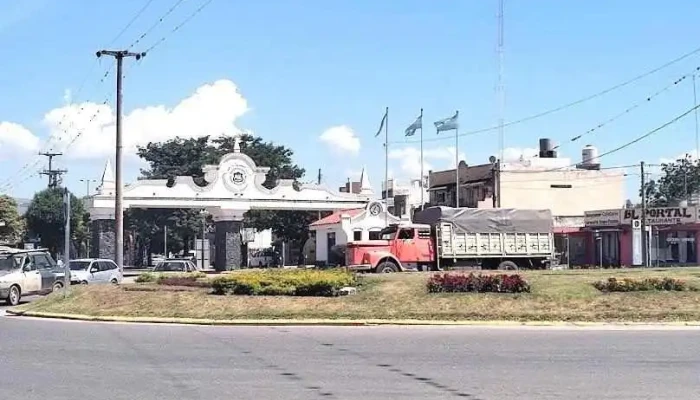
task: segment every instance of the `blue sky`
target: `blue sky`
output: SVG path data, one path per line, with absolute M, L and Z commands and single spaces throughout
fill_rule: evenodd
M 390 107 L 391 175 L 403 178 L 412 177 L 417 169 L 417 143 L 404 143 L 403 131 L 424 107 L 426 163 L 435 170 L 450 166 L 455 142 L 448 136 L 436 141 L 432 121 L 452 115 L 458 108 L 463 131 L 492 126 L 497 122 L 497 0 L 379 1 L 260 0 L 256 2 L 214 0 L 174 34 L 171 30 L 208 0 L 184 0 L 132 49 L 145 50 L 164 36 L 165 40 L 140 62 L 127 61 L 124 101 L 130 147 L 153 138 L 250 130 L 261 137 L 290 146 L 311 180 L 322 167 L 326 183 L 335 187 L 366 165 L 373 185 L 379 187 L 385 171 L 382 141 L 374 136 L 385 107 Z M 32 175 L 46 163 L 35 155 L 54 131 L 59 151 L 66 147 L 80 124 L 86 131 L 57 163 L 69 170 L 65 182 L 80 195 L 86 190 L 80 179 L 98 179 L 111 143 L 110 108 L 95 108 L 113 93 L 114 74 L 100 82 L 111 60 L 96 61 L 95 50 L 129 46 L 177 2 L 173 0 L 154 0 L 124 34 L 112 41 L 147 1 L 3 0 L 0 4 L 0 48 L 3 52 L 0 86 L 0 185 L 13 196 L 28 197 L 46 185 L 46 179 Z M 505 54 L 506 120 L 518 119 L 596 93 L 700 47 L 700 2 L 675 0 L 660 2 L 603 1 L 505 0 Z M 554 114 L 506 128 L 505 144 L 510 154 L 537 146 L 538 137 L 549 137 L 560 143 L 563 155 L 579 160 L 581 146 L 594 143 L 602 152 L 617 147 L 679 115 L 694 105 L 690 78 L 623 117 L 571 144 L 568 139 L 601 123 L 700 66 L 700 52 L 624 88 Z M 692 115 L 645 140 L 601 160 L 606 167 L 645 161 L 655 163 L 695 149 L 695 127 Z M 459 150 L 470 164 L 482 163 L 499 150 L 496 131 L 461 138 Z M 140 165 L 134 156 L 126 158 L 126 181 L 136 179 Z M 103 111 L 94 121 L 103 121 L 101 128 L 87 124 L 97 109 Z M 638 178 L 631 174 L 628 187 L 632 198 Z

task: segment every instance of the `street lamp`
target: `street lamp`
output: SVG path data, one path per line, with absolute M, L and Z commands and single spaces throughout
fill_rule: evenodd
M 80 179 L 80 182 L 84 182 L 86 185 L 86 197 L 89 197 L 90 195 L 90 184 L 91 182 L 95 183 L 98 181 L 94 179 Z

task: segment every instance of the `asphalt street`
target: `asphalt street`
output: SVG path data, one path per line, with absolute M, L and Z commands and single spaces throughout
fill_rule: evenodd
M 608 331 L 549 329 L 374 327 L 212 327 L 92 323 L 30 319 L 9 316 L 0 318 L 0 399 L 168 399 L 416 399 L 631 399 L 699 399 L 700 394 L 700 331 Z

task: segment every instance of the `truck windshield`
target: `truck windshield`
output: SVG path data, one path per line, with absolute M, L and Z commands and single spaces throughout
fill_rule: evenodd
M 384 240 L 390 240 L 394 238 L 396 233 L 398 229 L 398 227 L 387 227 L 381 231 L 381 239 Z

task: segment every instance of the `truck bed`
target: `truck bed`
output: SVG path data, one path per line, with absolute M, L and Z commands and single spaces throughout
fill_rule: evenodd
M 537 257 L 550 257 L 553 253 L 553 235 L 549 233 L 532 232 L 524 233 L 493 233 L 465 232 L 455 229 L 452 224 L 443 222 L 437 227 L 438 257 L 459 259 L 463 258 L 514 258 Z

